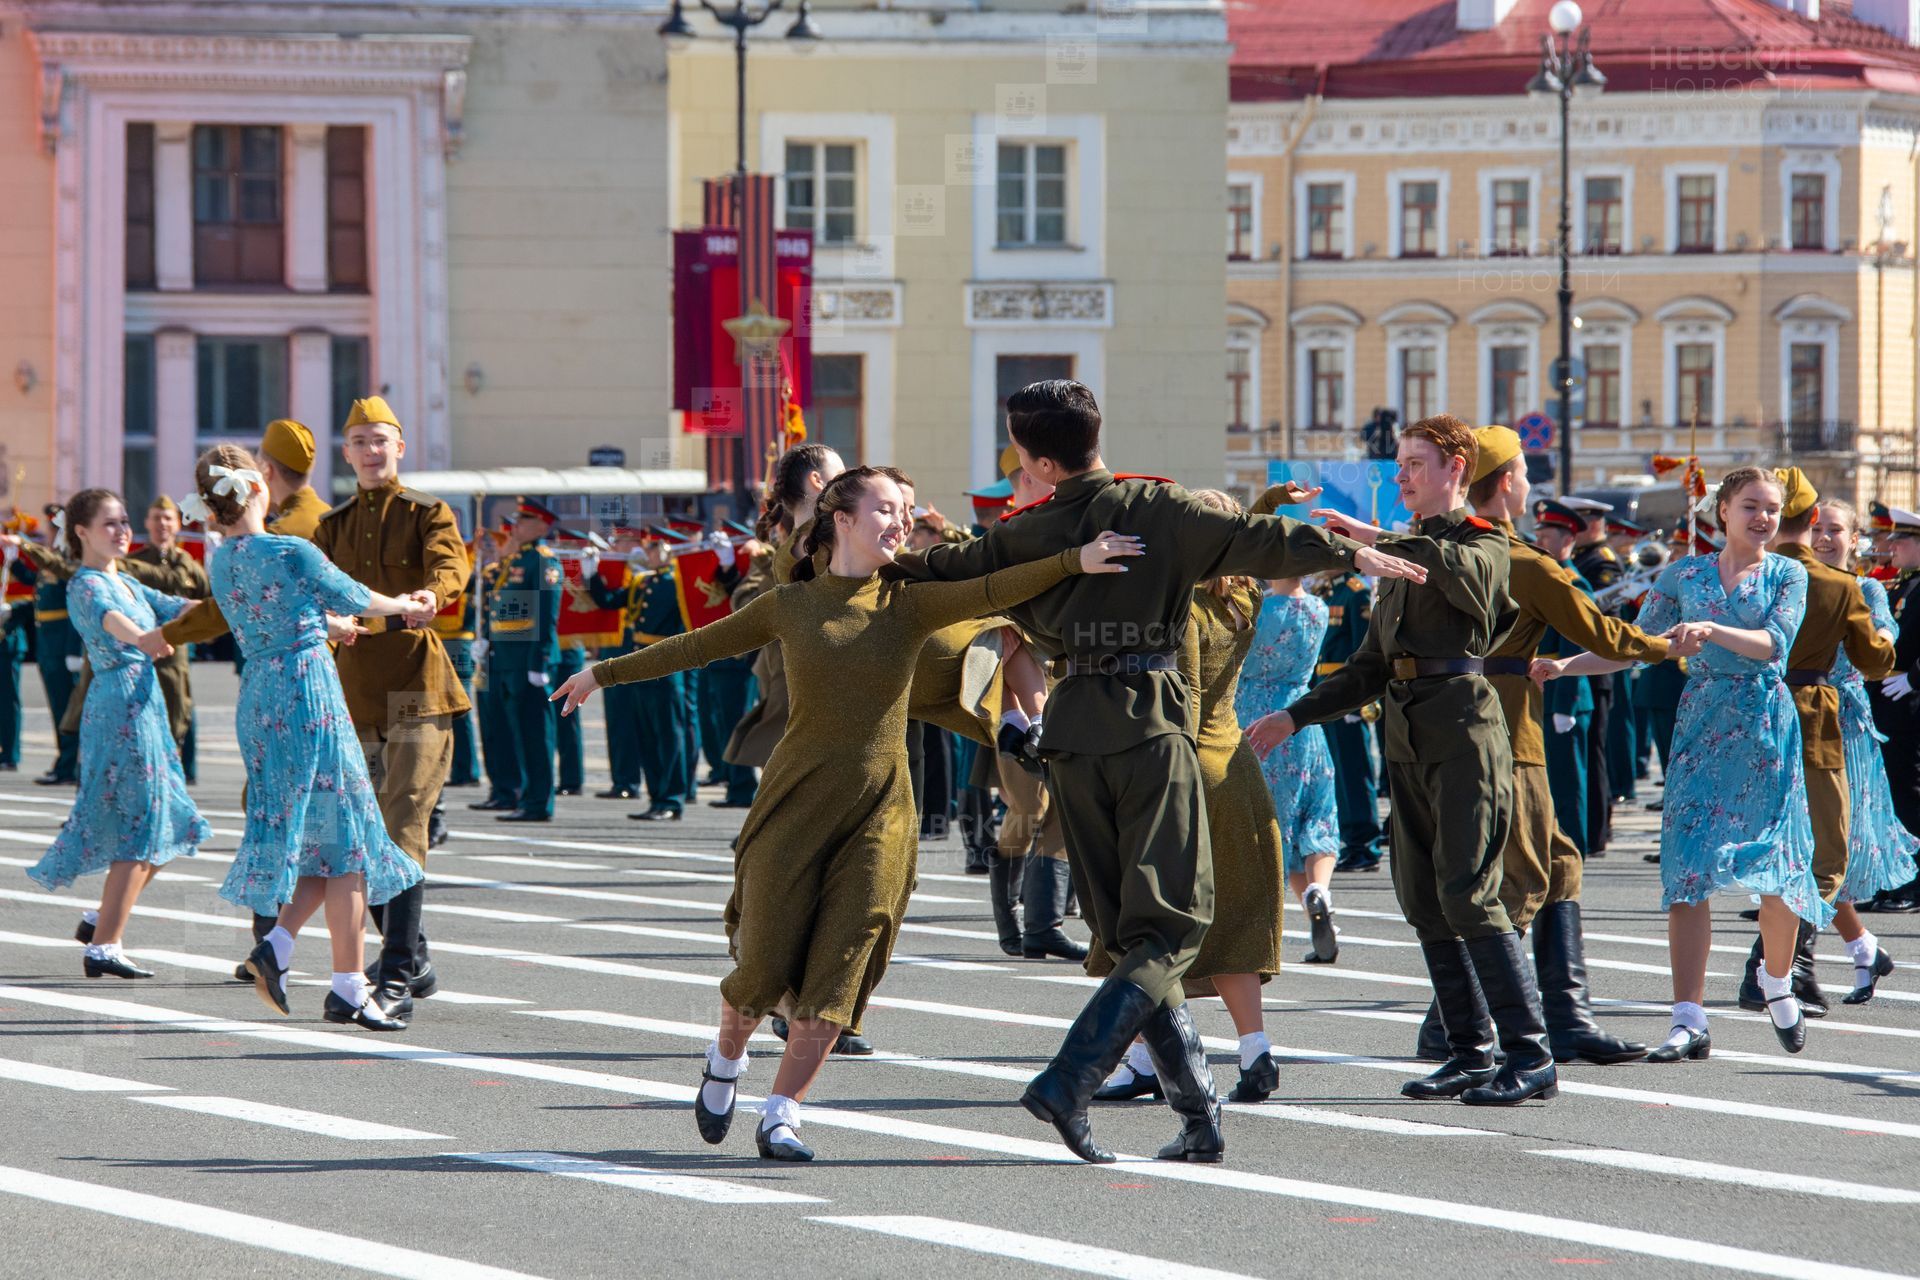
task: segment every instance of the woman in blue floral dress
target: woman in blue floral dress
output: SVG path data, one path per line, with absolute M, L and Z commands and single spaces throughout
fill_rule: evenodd
M 1805 612 L 1807 577 L 1803 566 L 1765 551 L 1779 527 L 1782 492 L 1772 473 L 1749 467 L 1735 470 L 1723 480 L 1716 499 L 1716 522 L 1727 536 L 1724 551 L 1674 560 L 1661 574 L 1644 603 L 1637 625 L 1649 633 L 1696 634 L 1707 644 L 1689 663 L 1689 678 L 1677 712 L 1672 766 L 1667 774 L 1661 844 L 1661 865 L 1675 1000 L 1671 1033 L 1646 1061 L 1669 1062 L 1707 1058 L 1711 1044 L 1702 1003 L 1711 938 L 1711 896 L 1736 886 L 1759 897 L 1764 960 L 1758 975 L 1779 1040 L 1792 1053 L 1805 1047 L 1805 1017 L 1790 990 L 1789 975 L 1800 918 L 1824 928 L 1834 911 L 1819 895 L 1813 875 L 1813 834 L 1806 804 L 1798 714 L 1784 679 L 1786 657 Z M 1595 675 L 1623 667 L 1583 654 L 1567 661 L 1540 663 L 1543 675 Z
M 1854 989 L 1842 1002 L 1857 1005 L 1872 999 L 1878 980 L 1894 972 L 1894 961 L 1860 919 L 1854 904 L 1914 880 L 1920 841 L 1902 825 L 1895 811 L 1880 744 L 1886 740 L 1874 724 L 1863 677 L 1840 649 L 1831 675 L 1840 692 L 1842 733 L 1849 790 L 1849 851 L 1846 877 L 1836 902 L 1835 925 L 1854 964 Z M 1858 511 L 1842 500 L 1823 500 L 1813 529 L 1815 555 L 1832 566 L 1850 572 L 1859 531 Z M 1877 629 L 1897 638 L 1897 627 L 1884 586 L 1874 578 L 1862 578 L 1859 584 Z
M 328 1021 L 351 1022 L 376 1030 L 402 1030 L 373 1004 L 363 972 L 362 922 L 367 904 L 380 905 L 421 879 L 420 867 L 391 841 L 383 823 L 327 641 L 329 615 L 400 615 L 416 626 L 431 620 L 432 606 L 418 597 L 384 597 L 345 575 L 306 539 L 265 534 L 266 492 L 252 456 L 231 445 L 203 453 L 197 468 L 198 501 L 225 536 L 208 563 L 214 596 L 247 657 L 236 709 L 236 725 L 248 778 L 245 833 L 220 895 L 260 915 L 278 915 L 278 925 L 249 957 L 257 992 L 268 1005 L 288 1014 L 285 985 L 296 933 L 324 902 L 333 955 L 333 982 L 323 1012 Z
M 1301 901 L 1315 927 L 1315 949 L 1308 962 L 1330 962 L 1338 954 L 1331 923 L 1330 884 L 1339 842 L 1332 757 L 1322 728 L 1316 725 L 1300 730 L 1265 757 L 1261 765 L 1279 819 L 1287 886 Z M 1301 578 L 1273 580 L 1257 617 L 1253 644 L 1242 670 L 1236 701 L 1239 721 L 1246 725 L 1299 699 L 1311 685 L 1328 626 L 1329 608 L 1319 596 L 1305 592 Z
M 130 545 L 130 523 L 120 498 L 101 488 L 76 493 L 65 510 L 67 552 L 82 562 L 68 584 L 68 610 L 92 665 L 93 679 L 83 706 L 79 794 L 54 843 L 27 875 L 49 890 L 62 888 L 84 875 L 107 872 L 99 909 L 84 915 L 75 937 L 86 944 L 83 966 L 86 977 L 150 978 L 152 972 L 129 963 L 121 949 L 123 931 L 137 898 L 161 867 L 181 855 L 190 856 L 212 833 L 190 798 L 152 662 L 140 642 L 166 649 L 156 628 L 188 608 L 188 601 L 156 592 L 119 571 L 116 562 Z

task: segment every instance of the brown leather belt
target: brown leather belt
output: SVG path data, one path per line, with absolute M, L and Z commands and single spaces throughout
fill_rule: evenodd
M 1174 652 L 1110 654 L 1084 658 L 1057 657 L 1051 664 L 1053 675 L 1061 679 L 1079 676 L 1096 675 L 1115 676 L 1140 674 L 1151 671 L 1177 670 L 1178 656 Z
M 1827 672 L 1813 669 L 1790 669 L 1786 670 L 1783 677 L 1785 684 L 1791 687 L 1817 687 L 1826 686 L 1831 683 Z
M 1405 681 L 1417 678 L 1446 677 L 1477 674 L 1486 675 L 1527 675 L 1532 665 L 1529 660 L 1520 658 L 1463 658 L 1397 658 L 1392 660 L 1392 675 L 1395 680 Z

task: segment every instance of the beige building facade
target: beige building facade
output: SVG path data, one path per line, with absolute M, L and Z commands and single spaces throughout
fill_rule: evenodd
M 1586 367 L 1584 419 L 1575 425 L 1573 488 L 1646 473 L 1653 454 L 1685 455 L 1694 437 L 1709 473 L 1747 462 L 1799 461 L 1827 492 L 1912 502 L 1916 459 L 1914 377 L 1920 306 L 1913 282 L 1920 99 L 1871 91 L 1610 92 L 1572 103 L 1570 202 L 1575 355 Z M 1405 421 L 1442 409 L 1482 424 L 1550 408 L 1546 377 L 1558 349 L 1556 240 L 1560 197 L 1558 102 L 1536 103 L 1516 91 L 1511 96 L 1234 103 L 1228 127 L 1229 477 L 1243 492 L 1264 479 L 1269 458 L 1356 457 L 1372 410 L 1391 407 Z

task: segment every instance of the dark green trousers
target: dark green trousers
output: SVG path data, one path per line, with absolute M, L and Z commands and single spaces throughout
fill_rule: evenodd
M 1486 937 L 1514 931 L 1500 897 L 1503 853 L 1512 819 L 1514 770 L 1504 728 L 1497 734 L 1479 734 L 1493 740 L 1464 755 L 1432 763 L 1390 761 L 1388 767 L 1392 797 L 1389 819 L 1392 879 L 1403 914 L 1423 942 Z
M 455 717 L 452 722 L 453 753 L 447 785 L 454 786 L 471 785 L 478 781 L 480 764 L 476 739 L 480 714 L 474 687 L 474 666 L 470 641 L 451 640 L 444 643 L 446 652 L 474 710 L 470 715 Z
M 558 786 L 563 790 L 580 791 L 584 785 L 584 745 L 581 727 L 582 717 L 576 714 L 568 717 L 556 717 L 556 742 L 558 757 Z M 578 648 L 561 649 L 559 661 L 550 669 L 550 688 L 555 689 L 584 667 L 584 652 Z
M 750 667 L 721 663 L 702 669 L 698 705 L 703 751 L 725 789 L 727 802 L 736 804 L 750 802 L 758 788 L 752 767 L 729 764 L 724 759 L 725 748 L 732 732 L 752 701 L 754 679 Z
M 1193 742 L 1181 734 L 1166 734 L 1118 753 L 1103 755 L 1053 754 L 1048 757 L 1050 790 L 1061 817 L 1075 883 L 1088 924 L 1114 961 L 1113 976 L 1132 982 L 1167 1008 L 1183 1002 L 1182 978 L 1193 963 L 1213 917 L 1214 890 L 1204 791 Z
M 552 685 L 538 686 L 529 681 L 525 669 L 498 673 L 507 705 L 508 735 L 517 769 L 519 808 L 524 811 L 551 817 L 554 801 L 554 764 L 557 748 L 557 717 L 555 705 L 548 700 Z
M 683 688 L 686 672 L 627 685 L 633 692 L 633 704 L 639 731 L 636 743 L 638 760 L 645 779 L 650 807 L 680 810 L 692 796 L 692 765 L 687 756 L 690 728 L 687 722 L 687 704 Z
M 72 779 L 78 776 L 79 739 L 77 734 L 59 732 L 58 728 L 72 697 L 77 675 L 66 668 L 68 623 L 40 623 L 36 643 L 36 658 L 56 734 L 58 749 L 52 772 L 59 778 Z
M 513 744 L 506 694 L 501 685 L 502 677 L 489 672 L 487 684 L 477 694 L 480 742 L 489 789 L 489 800 L 518 802 L 521 781 Z
M 1364 722 L 1350 723 L 1343 717 L 1323 726 L 1335 769 L 1335 796 L 1341 843 L 1341 855 L 1348 857 L 1365 857 L 1378 854 L 1381 834 L 1377 805 L 1376 772 L 1371 727 Z
M 641 767 L 638 752 L 639 729 L 633 685 L 616 684 L 606 687 L 602 692 L 611 778 L 614 787 L 638 791 L 641 778 Z
M 1589 716 L 1576 714 L 1574 728 L 1563 734 L 1554 732 L 1550 717 L 1545 729 L 1548 782 L 1558 823 L 1584 858 L 1591 849 L 1591 794 L 1589 777 L 1591 738 Z

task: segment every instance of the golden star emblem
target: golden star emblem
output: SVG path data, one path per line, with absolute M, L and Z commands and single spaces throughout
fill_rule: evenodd
M 702 594 L 708 607 L 717 608 L 727 601 L 728 594 L 725 589 L 715 584 L 711 578 L 703 579 L 695 578 L 695 586 Z

